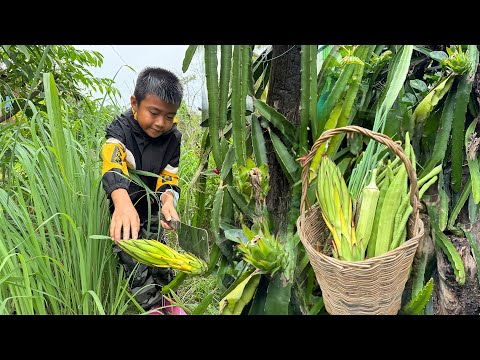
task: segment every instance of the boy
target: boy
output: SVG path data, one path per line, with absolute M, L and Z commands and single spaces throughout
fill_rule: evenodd
M 161 68 L 146 67 L 138 76 L 134 92 L 130 99 L 131 108 L 116 118 L 106 128 L 106 141 L 102 149 L 103 166 L 102 171 L 102 184 L 112 204 L 110 208 L 111 216 L 110 235 L 115 242 L 114 249 L 119 255 L 120 262 L 124 267 L 128 277 L 138 262 L 118 248 L 117 242 L 128 239 L 156 239 L 165 243 L 164 229 L 171 229 L 169 225 L 159 219 L 159 208 L 167 220 L 180 219 L 175 209 L 180 193 L 178 185 L 178 170 L 180 155 L 181 134 L 177 127 L 176 113 L 182 101 L 183 91 L 180 81 L 174 74 Z M 173 278 L 172 270 L 146 266 L 140 263 L 131 280 L 131 291 L 139 303 L 146 311 L 162 304 L 161 286 L 168 284 Z M 148 198 L 145 190 L 128 179 L 129 168 L 159 174 L 158 178 L 146 176 L 138 176 L 160 198 L 155 201 L 150 197 L 151 215 L 148 219 Z

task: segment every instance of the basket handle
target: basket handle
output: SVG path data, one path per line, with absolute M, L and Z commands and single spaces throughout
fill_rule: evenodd
M 308 202 L 307 194 L 310 176 L 309 171 L 311 162 L 314 157 L 316 152 L 320 145 L 332 137 L 342 133 L 356 133 L 365 135 L 376 141 L 385 145 L 395 153 L 402 161 L 405 166 L 410 182 L 410 200 L 413 210 L 410 218 L 414 221 L 413 227 L 416 231 L 419 215 L 420 204 L 418 200 L 419 197 L 417 179 L 416 173 L 413 168 L 410 161 L 406 155 L 402 147 L 385 134 L 375 132 L 359 126 L 350 125 L 343 127 L 327 130 L 316 140 L 308 154 L 302 158 L 302 183 L 301 212 L 302 219 L 306 218 L 305 217 L 306 206 Z

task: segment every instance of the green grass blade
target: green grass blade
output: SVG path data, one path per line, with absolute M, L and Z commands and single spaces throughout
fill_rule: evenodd
M 86 294 L 90 295 L 93 299 L 98 311 L 100 315 L 105 315 L 105 311 L 101 302 L 97 294 L 91 290 L 88 290 Z
M 207 308 L 211 303 L 215 294 L 213 290 L 212 292 L 207 295 L 196 307 L 192 312 L 192 315 L 202 315 L 207 309 Z

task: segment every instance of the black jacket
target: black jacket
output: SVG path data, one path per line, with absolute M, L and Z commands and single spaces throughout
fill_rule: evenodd
M 178 170 L 180 155 L 181 134 L 176 124 L 167 132 L 156 138 L 152 138 L 147 135 L 133 117 L 131 108 L 114 119 L 106 128 L 106 141 L 102 148 L 102 158 L 103 162 L 102 175 L 102 184 L 109 197 L 115 189 L 126 188 L 141 218 L 146 211 L 147 202 L 144 189 L 133 182 L 130 182 L 128 171 L 132 169 L 147 171 L 159 175 L 159 178 L 140 175 L 141 180 L 153 191 L 159 193 L 163 192 L 167 189 L 173 189 L 180 196 L 180 189 L 178 185 Z M 158 205 L 154 202 L 153 207 L 158 209 Z

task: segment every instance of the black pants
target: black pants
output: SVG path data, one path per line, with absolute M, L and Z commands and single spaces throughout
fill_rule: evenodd
M 115 243 L 113 247 L 113 252 L 118 254 L 119 261 L 119 265 L 122 265 L 126 274 L 127 278 L 134 272 L 130 280 L 130 290 L 132 294 L 145 311 L 150 310 L 152 307 L 161 305 L 162 297 L 161 288 L 165 285 L 172 281 L 174 276 L 172 268 L 161 268 L 148 266 L 137 261 L 120 249 Z M 148 229 L 148 220 L 141 220 L 140 227 L 139 238 L 152 240 L 154 239 L 166 244 L 166 238 L 164 230 L 159 223 L 159 214 L 157 212 L 150 217 L 150 229 Z

